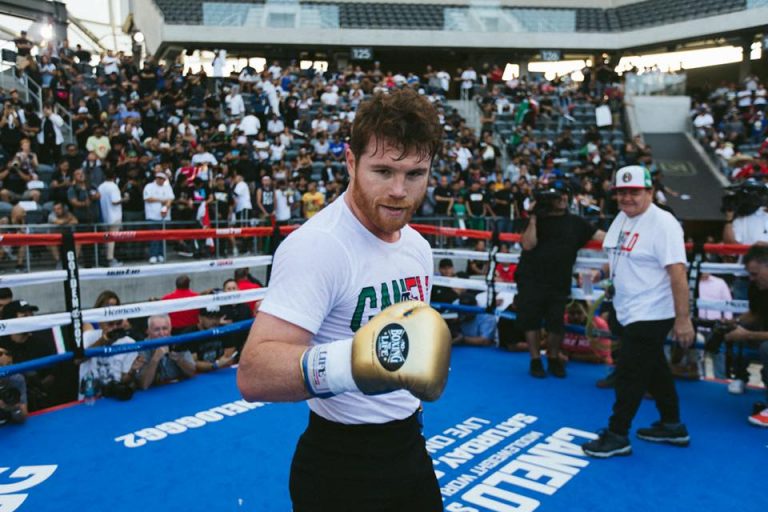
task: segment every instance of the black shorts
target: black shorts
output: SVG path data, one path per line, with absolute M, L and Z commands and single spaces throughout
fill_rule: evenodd
M 381 424 L 345 425 L 327 420 L 311 412 L 308 427 L 299 439 L 292 463 L 290 478 L 290 492 L 294 512 L 438 512 L 444 509 L 431 458 L 426 451 L 424 440 L 416 413 L 407 419 Z
M 564 314 L 569 298 L 560 293 L 553 292 L 525 290 L 518 285 L 518 294 L 516 298 L 517 310 L 517 322 L 520 329 L 524 331 L 532 331 L 540 329 L 543 323 L 548 332 L 558 334 L 564 334 Z

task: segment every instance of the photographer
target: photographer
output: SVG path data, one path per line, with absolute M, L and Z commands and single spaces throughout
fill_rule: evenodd
M 94 380 L 97 394 L 105 396 L 114 396 L 121 399 L 131 398 L 135 384 L 134 381 L 138 372 L 143 366 L 145 361 L 143 357 L 133 352 L 116 355 L 90 358 L 80 364 L 79 375 L 80 388 L 79 399 L 84 398 L 84 393 L 88 376 Z M 83 342 L 84 348 L 94 348 L 106 346 L 134 343 L 134 339 L 128 335 L 127 324 L 124 319 L 109 321 L 99 322 L 99 328 L 83 332 Z
M 721 210 L 725 215 L 726 219 L 722 234 L 723 242 L 727 244 L 740 244 L 751 245 L 758 242 L 768 242 L 768 211 L 765 207 L 768 189 L 764 185 L 753 180 L 748 180 L 738 186 L 728 187 L 723 198 Z
M 518 288 L 518 321 L 525 334 L 531 358 L 529 374 L 538 378 L 546 377 L 540 354 L 540 329 L 543 320 L 548 334 L 547 342 L 548 352 L 548 370 L 552 375 L 562 378 L 566 375 L 564 363 L 558 357 L 564 334 L 564 317 L 565 307 L 570 297 L 573 268 L 578 250 L 591 239 L 602 241 L 604 232 L 593 227 L 585 220 L 568 212 L 569 191 L 559 183 L 551 188 L 538 191 L 527 224 L 521 238 L 522 251 L 515 277 Z
M 15 374 L 7 377 L 0 378 L 0 426 L 9 423 L 21 424 L 27 419 L 27 397 L 25 379 L 21 374 Z M 0 366 L 7 366 L 13 364 L 13 342 L 6 339 L 0 339 Z
M 760 360 L 762 364 L 761 375 L 764 385 L 768 386 L 768 245 L 755 244 L 748 251 L 744 257 L 744 264 L 749 276 L 750 284 L 748 292 L 749 306 L 749 311 L 739 317 L 737 326 L 724 335 L 727 343 L 741 342 L 758 349 Z M 760 409 L 747 420 L 754 425 L 762 427 L 768 427 L 768 407 L 764 403 L 754 408 Z M 741 370 L 737 370 L 737 375 L 746 373 L 746 362 L 741 362 Z

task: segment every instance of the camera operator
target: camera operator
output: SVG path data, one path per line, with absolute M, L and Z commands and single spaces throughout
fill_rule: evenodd
M 744 257 L 744 265 L 749 275 L 750 285 L 748 291 L 749 311 L 739 317 L 737 326 L 725 335 L 725 341 L 730 343 L 743 342 L 758 349 L 760 360 L 762 364 L 761 376 L 768 394 L 768 245 L 760 244 L 755 244 L 748 251 Z M 754 425 L 762 427 L 768 427 L 768 406 L 764 403 L 755 407 L 755 413 L 747 420 Z M 740 362 L 741 370 L 737 369 L 737 375 L 746 373 L 746 362 Z
M 127 399 L 131 398 L 135 384 L 135 378 L 145 362 L 143 357 L 133 352 L 115 355 L 91 358 L 81 363 L 79 372 L 80 384 L 80 399 L 84 398 L 85 384 L 89 376 L 94 380 L 97 393 L 106 396 L 113 396 L 120 399 Z M 84 348 L 92 348 L 115 345 L 134 343 L 134 339 L 128 335 L 127 324 L 124 319 L 99 322 L 99 328 L 90 330 L 83 333 L 83 342 Z
M 726 219 L 722 234 L 723 242 L 727 244 L 740 244 L 751 245 L 758 242 L 768 242 L 768 211 L 765 207 L 765 201 L 768 190 L 763 184 L 752 180 L 748 180 L 736 187 L 728 187 L 722 201 L 721 211 L 725 214 Z
M 7 377 L 0 378 L 0 426 L 9 423 L 23 423 L 27 417 L 27 399 L 25 379 L 21 374 L 15 374 Z M 7 339 L 0 339 L 0 366 L 7 366 L 13 364 L 13 342 Z
M 564 317 L 565 307 L 570 297 L 573 268 L 578 250 L 591 239 L 602 241 L 605 233 L 597 229 L 580 217 L 568 212 L 569 192 L 564 185 L 558 183 L 551 188 L 538 191 L 525 229 L 521 238 L 522 252 L 515 276 L 518 288 L 518 321 L 525 335 L 531 357 L 530 374 L 538 378 L 546 377 L 540 354 L 540 327 L 543 319 L 547 331 L 548 369 L 552 375 L 562 378 L 566 375 L 564 364 L 558 357 L 564 334 Z

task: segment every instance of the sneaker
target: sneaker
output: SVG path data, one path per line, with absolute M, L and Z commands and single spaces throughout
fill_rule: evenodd
M 752 414 L 754 415 L 759 413 L 765 409 L 768 408 L 768 404 L 764 402 L 758 401 L 753 404 L 752 410 Z
M 566 378 L 565 362 L 558 358 L 548 358 L 548 363 L 547 368 L 549 373 L 554 376 L 560 378 Z
M 616 377 L 616 373 L 614 369 L 613 371 L 604 378 L 597 381 L 596 384 L 597 387 L 603 389 L 609 389 L 615 387 Z
M 745 382 L 740 379 L 736 379 L 731 381 L 728 385 L 728 392 L 732 394 L 745 394 Z
M 235 246 L 232 251 L 232 256 L 235 257 L 239 257 L 240 254 L 238 249 Z
M 749 416 L 748 421 L 752 424 L 756 426 L 763 427 L 768 427 L 768 408 L 767 408 L 751 416 Z
M 157 261 L 160 263 L 164 263 L 165 261 L 165 260 L 164 256 L 161 255 L 157 257 Z
M 530 375 L 537 378 L 546 378 L 546 373 L 543 366 L 542 362 L 540 358 L 536 358 L 531 360 L 529 370 Z
M 156 264 L 158 261 L 158 257 L 154 256 L 152 256 L 151 258 L 150 256 L 149 263 L 152 264 Z
M 181 250 L 179 251 L 177 251 L 177 255 L 181 257 L 190 258 L 194 257 L 194 253 L 189 251 Z
M 632 451 L 631 445 L 627 436 L 623 436 L 612 432 L 607 429 L 599 431 L 599 437 L 582 445 L 582 449 L 584 453 L 590 456 L 600 458 L 607 458 L 618 455 L 625 456 L 630 455 Z
M 651 427 L 643 428 L 639 428 L 636 433 L 637 437 L 642 440 L 665 443 L 683 447 L 689 445 L 690 439 L 687 429 L 684 424 L 680 423 L 674 424 L 663 423 L 660 421 L 652 423 Z
M 115 259 L 111 259 L 113 260 L 108 260 L 108 267 L 118 267 L 123 266 L 123 263 Z

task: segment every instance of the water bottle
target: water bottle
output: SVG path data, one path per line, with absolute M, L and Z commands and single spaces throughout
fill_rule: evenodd
M 96 399 L 96 395 L 95 382 L 92 373 L 89 371 L 85 378 L 83 394 L 84 394 L 84 403 L 88 406 L 94 405 Z
M 581 272 L 581 278 L 582 290 L 584 294 L 586 300 L 591 300 L 593 292 L 592 272 L 589 270 Z

